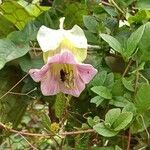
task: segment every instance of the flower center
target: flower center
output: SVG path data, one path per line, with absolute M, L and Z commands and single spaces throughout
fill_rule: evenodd
M 75 87 L 75 69 L 74 65 L 68 64 L 55 64 L 53 67 L 54 74 L 58 76 L 56 77 L 60 78 L 58 79 L 60 83 L 61 84 L 65 84 L 63 85 L 67 88 L 71 88 L 71 89 Z

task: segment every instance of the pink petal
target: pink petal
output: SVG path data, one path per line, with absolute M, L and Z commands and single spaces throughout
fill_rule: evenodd
M 77 66 L 78 72 L 80 76 L 80 77 L 83 81 L 83 82 L 87 84 L 88 83 L 93 79 L 97 72 L 97 71 L 92 65 L 88 64 L 78 64 Z
M 41 81 L 41 90 L 43 95 L 47 96 L 51 95 L 55 95 L 60 92 L 59 87 L 59 83 L 57 78 L 53 75 L 52 74 L 50 71 L 48 72 L 47 72 L 46 76 Z
M 37 82 L 41 81 L 43 77 L 44 77 L 48 70 L 49 70 L 50 66 L 46 64 L 47 65 L 45 65 L 40 69 L 30 69 L 29 72 L 30 75 L 35 82 Z
M 77 63 L 74 56 L 71 52 L 67 51 L 66 51 L 61 54 L 57 54 L 54 56 L 50 58 L 49 57 L 48 63 L 51 64 L 49 63 L 54 63 L 69 64 L 76 64 Z

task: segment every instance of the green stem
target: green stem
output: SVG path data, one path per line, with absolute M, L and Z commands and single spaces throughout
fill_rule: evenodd
M 149 85 L 149 83 L 148 79 L 147 79 L 140 73 L 138 74 L 145 80 L 148 85 Z
M 125 12 L 120 8 L 114 0 L 110 0 L 110 1 L 118 10 L 119 11 L 125 16 Z

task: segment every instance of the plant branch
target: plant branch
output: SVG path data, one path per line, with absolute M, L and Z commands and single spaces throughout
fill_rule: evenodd
M 113 5 L 107 2 L 103 1 L 102 0 L 100 4 L 102 4 L 108 6 L 113 7 Z
M 10 92 L 20 83 L 29 75 L 27 74 L 22 78 L 11 88 L 3 95 L 0 97 L 0 100 L 6 96 L 8 93 L 9 95 L 9 91 Z
M 11 91 L 7 93 L 9 94 L 23 96 L 25 96 L 35 99 L 35 97 L 28 95 L 37 90 L 37 88 L 36 87 L 30 91 L 26 93 L 12 92 Z
M 149 142 L 150 136 L 149 131 L 147 129 L 144 119 L 142 115 L 140 115 L 141 119 L 142 119 L 143 125 L 147 135 L 148 141 L 148 145 L 150 141 Z
M 93 49 L 101 49 L 101 47 L 97 45 L 89 45 L 88 43 L 88 50 Z
M 32 150 L 39 150 L 31 144 L 23 135 L 19 134 L 17 135 L 20 135 L 31 147 L 32 148 L 34 149 Z
M 2 123 L 0 121 L 0 128 L 3 129 L 4 129 L 12 133 L 20 134 L 24 136 L 32 136 L 41 137 L 45 137 L 49 138 L 47 137 L 57 136 L 57 134 L 52 134 L 54 133 L 48 134 L 44 134 L 32 133 L 28 132 L 20 131 L 15 130 L 8 127 Z M 66 131 L 58 134 L 61 136 L 69 136 L 76 135 L 80 134 L 89 133 L 95 132 L 94 129 L 87 129 L 85 130 L 74 131 L 68 132 Z
M 127 150 L 130 150 L 131 138 L 131 132 L 129 128 L 128 137 L 128 141 Z
M 124 71 L 122 77 L 124 77 L 127 73 L 132 63 L 132 59 L 130 59 L 127 66 Z
M 87 133 L 91 133 L 96 131 L 93 129 L 88 129 L 86 130 L 82 130 L 69 132 L 64 132 L 60 134 L 64 136 L 75 135 Z
M 115 9 L 119 9 L 117 10 L 120 11 L 124 16 L 125 14 L 125 13 L 117 4 L 114 0 L 111 0 L 112 4 L 117 8 Z

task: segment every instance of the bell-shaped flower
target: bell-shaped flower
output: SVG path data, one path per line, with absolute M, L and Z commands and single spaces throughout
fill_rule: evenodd
M 72 95 L 76 97 L 78 97 L 85 88 L 85 84 L 89 83 L 93 78 L 96 75 L 97 71 L 93 66 L 89 64 L 85 64 L 79 63 L 71 52 L 64 50 L 65 52 L 58 54 L 48 59 L 48 62 L 40 69 L 31 69 L 29 72 L 29 73 L 34 81 L 37 82 L 41 82 L 41 90 L 43 94 L 43 95 L 47 96 L 51 95 L 55 95 L 58 93 L 62 92 L 66 94 Z
M 48 58 L 54 56 L 54 55 L 64 51 L 64 50 L 69 49 L 75 56 L 79 62 L 80 62 L 84 61 L 87 55 L 87 46 L 88 48 L 87 40 L 83 31 L 80 27 L 76 25 L 70 30 L 64 30 L 63 27 L 64 18 L 61 18 L 60 21 L 60 29 L 56 30 L 49 28 L 45 26 L 41 26 L 38 32 L 37 37 L 38 42 L 43 52 L 43 58 L 46 63 L 48 59 Z

